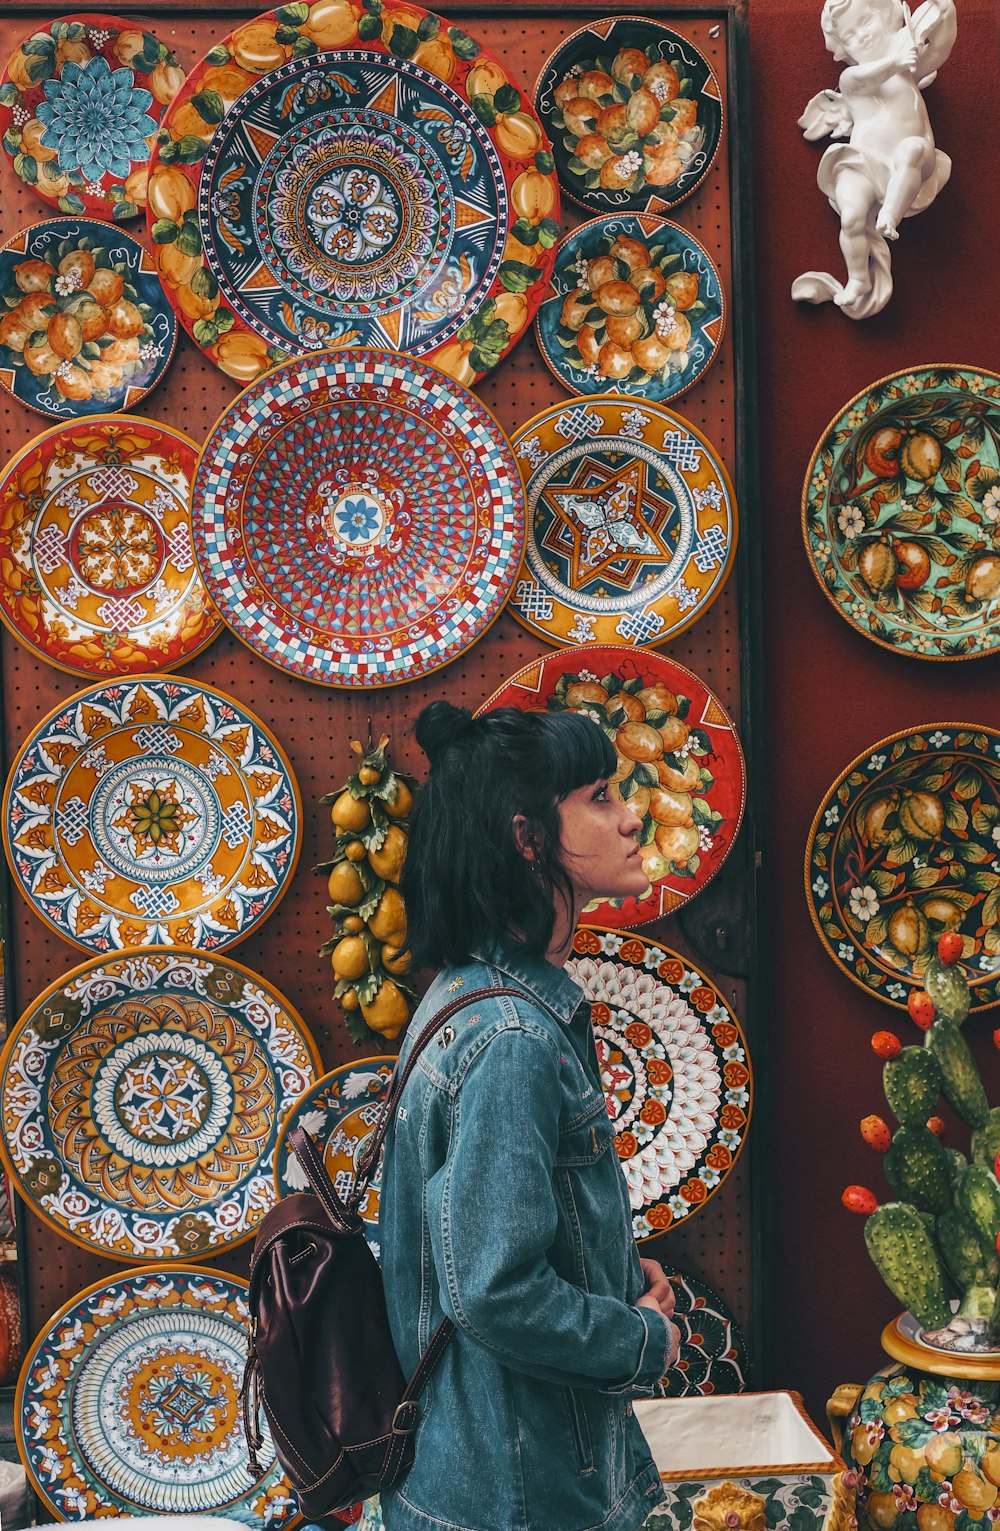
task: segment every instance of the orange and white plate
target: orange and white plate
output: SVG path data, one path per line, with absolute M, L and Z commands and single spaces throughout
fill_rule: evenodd
M 172 427 L 142 417 L 107 414 L 51 427 L 24 446 L 0 471 L 0 618 L 20 642 L 52 665 L 84 676 L 123 675 L 175 667 L 204 650 L 222 627 L 197 567 L 191 535 L 190 494 L 200 448 L 190 437 Z
M 613 741 L 619 764 L 610 782 L 613 792 L 641 818 L 642 858 L 651 885 L 644 896 L 594 902 L 583 911 L 584 923 L 627 927 L 655 920 L 685 905 L 714 877 L 728 856 L 739 829 L 745 804 L 746 776 L 742 750 L 733 722 L 715 694 L 692 672 L 664 655 L 639 648 L 597 644 L 553 652 L 519 670 L 481 706 L 480 713 L 508 706 L 527 711 L 577 711 L 593 718 Z

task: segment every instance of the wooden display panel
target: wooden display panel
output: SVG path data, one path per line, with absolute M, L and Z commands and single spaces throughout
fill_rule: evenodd
M 725 967 L 750 973 L 750 979 L 728 976 L 684 937 L 681 913 L 644 930 L 707 969 L 748 1029 L 757 1092 L 748 1150 L 708 1204 L 641 1252 L 678 1265 L 718 1290 L 745 1329 L 757 1385 L 766 1372 L 767 1328 L 761 1317 L 760 1276 L 766 1231 L 766 1197 L 757 1190 L 765 1163 L 766 1027 L 756 962 L 755 871 L 759 863 L 760 752 L 757 732 L 759 667 L 753 454 L 751 271 L 746 212 L 749 187 L 744 0 L 712 5 L 645 4 L 636 10 L 679 27 L 713 64 L 726 108 L 720 154 L 701 188 L 667 216 L 696 235 L 719 267 L 728 306 L 727 330 L 716 360 L 695 386 L 671 406 L 712 441 L 736 485 L 741 525 L 736 567 L 720 597 L 690 630 L 661 648 L 707 681 L 737 721 L 751 773 L 747 817 L 729 868 L 700 897 L 714 900 L 724 879 L 747 914 L 735 943 L 728 927 Z M 397 764 L 419 775 L 423 761 L 410 735 L 413 721 L 425 703 L 438 696 L 474 708 L 520 666 L 550 650 L 505 612 L 479 643 L 446 669 L 413 684 L 373 691 L 323 689 L 273 669 L 226 632 L 182 671 L 248 703 L 286 748 L 301 787 L 304 806 L 304 847 L 293 885 L 273 916 L 232 954 L 276 983 L 306 1020 L 329 1069 L 363 1054 L 347 1037 L 327 962 L 316 953 L 328 933 L 324 879 L 309 870 L 331 852 L 329 813 L 317 800 L 350 773 L 349 738 L 388 732 Z M 588 18 L 614 8 L 588 4 L 512 5 L 485 3 L 437 7 L 499 56 L 527 93 L 552 49 Z M 122 1268 L 75 1247 L 27 1213 L 23 1241 L 28 1293 L 27 1340 L 77 1290 Z M 213 367 L 182 332 L 167 378 L 136 410 L 202 439 L 238 391 L 238 384 Z M 6 762 L 45 713 L 89 682 L 47 667 L 5 633 L 2 640 Z M 86 957 L 50 932 L 17 894 L 11 894 L 8 962 L 15 1017 L 46 986 Z M 527 333 L 507 360 L 476 389 L 509 434 L 538 410 L 570 397 L 552 377 Z M 190 69 L 217 40 L 260 5 L 177 6 L 153 0 L 142 9 L 156 33 Z M 0 169 L 0 231 L 3 237 L 52 213 L 17 178 L 5 157 Z M 3 461 L 53 421 L 29 411 L 4 392 L 0 397 L 0 445 Z M 71 13 L 63 3 L 10 4 L 0 19 L 0 57 L 6 58 L 38 18 Z M 207 1262 L 236 1273 L 248 1270 L 249 1245 Z M 564 233 L 592 215 L 564 198 L 560 225 Z M 146 239 L 139 220 L 127 228 Z

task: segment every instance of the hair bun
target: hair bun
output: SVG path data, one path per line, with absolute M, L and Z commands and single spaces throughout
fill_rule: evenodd
M 474 721 L 470 709 L 457 707 L 440 698 L 426 706 L 417 719 L 415 731 L 416 740 L 432 765 L 446 749 L 468 736 Z

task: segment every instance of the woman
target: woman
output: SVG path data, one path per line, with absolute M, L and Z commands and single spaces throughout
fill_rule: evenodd
M 607 791 L 617 757 L 602 730 L 584 716 L 498 710 L 473 721 L 468 712 L 438 701 L 423 711 L 415 734 L 431 765 L 414 818 L 404 886 L 415 958 L 442 968 L 410 1026 L 408 1042 L 455 996 L 487 986 L 514 986 L 523 997 L 490 997 L 460 1011 L 423 1053 L 406 1087 L 385 1152 L 380 1219 L 383 1269 L 391 1328 L 403 1371 L 409 1376 L 443 1314 L 457 1326 L 420 1402 L 414 1466 L 381 1500 L 385 1531 L 634 1531 L 662 1498 L 659 1479 L 628 1400 L 660 1394 L 660 1378 L 678 1354 L 672 1291 L 659 1264 L 637 1259 L 627 1197 L 605 1106 L 587 1004 L 564 968 L 579 913 L 590 898 L 641 894 L 648 885 L 637 848 L 638 819 Z

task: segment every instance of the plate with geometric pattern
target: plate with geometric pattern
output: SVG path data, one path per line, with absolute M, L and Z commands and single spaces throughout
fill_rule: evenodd
M 735 1014 L 709 978 L 677 953 L 628 932 L 578 928 L 567 970 L 590 1004 L 601 1078 L 632 1210 L 633 1234 L 640 1241 L 658 1236 L 702 1207 L 731 1171 L 743 1146 L 751 1115 L 753 1083 L 745 1036 Z
M 209 1268 L 164 1262 L 157 1267 L 131 1270 L 84 1288 L 47 1321 L 29 1350 L 19 1378 L 14 1412 L 20 1456 L 38 1493 L 52 1513 L 71 1522 L 96 1516 L 219 1515 L 257 1529 L 288 1526 L 300 1517 L 293 1491 L 276 1460 L 266 1424 L 260 1459 L 266 1470 L 259 1481 L 249 1481 L 239 1396 L 246 1354 L 249 1317 L 246 1280 Z
M 667 1397 L 736 1393 L 745 1390 L 748 1357 L 742 1332 L 723 1300 L 707 1284 L 667 1263 L 662 1262 L 675 1296 L 674 1321 L 680 1332 L 679 1358 L 663 1377 Z
M 657 646 L 691 627 L 720 593 L 731 569 L 737 541 L 737 509 L 729 477 L 713 446 L 691 424 L 659 403 L 610 392 L 550 406 L 521 425 L 510 441 L 527 487 L 527 542 L 510 604 L 512 615 L 551 644 L 574 645 L 592 642 Z
M 298 859 L 301 833 L 301 800 L 291 767 L 275 737 L 243 704 L 206 685 L 176 677 L 145 676 L 81 690 L 41 720 L 18 751 L 2 797 L 4 846 L 16 885 L 37 914 L 60 936 L 89 952 L 155 944 L 217 949 L 242 940 L 270 915 L 286 891 Z
M 6 571 L 0 585 L 0 617 L 18 639 L 50 664 L 89 677 L 174 668 L 203 650 L 223 627 L 197 570 L 191 538 L 189 500 L 199 447 L 181 431 L 138 416 L 104 415 L 50 428 L 20 449 L 0 472 L 0 566 Z
M 80 1246 L 126 1262 L 197 1258 L 250 1239 L 274 1200 L 273 1167 L 278 1136 L 296 1093 L 311 1086 L 321 1065 L 315 1045 L 297 1012 L 264 979 L 237 963 L 176 948 L 147 948 L 122 955 L 92 958 L 51 985 L 29 1007 L 11 1032 L 0 1059 L 0 1153 L 22 1196 L 43 1221 Z
M 499 423 L 476 397 L 436 369 L 408 357 L 354 347 L 289 362 L 254 382 L 236 398 L 208 435 L 191 495 L 195 552 L 213 602 L 237 637 L 271 663 L 303 679 L 330 686 L 373 687 L 413 681 L 452 661 L 480 637 L 501 612 L 516 571 L 524 536 L 523 489 L 513 454 Z

